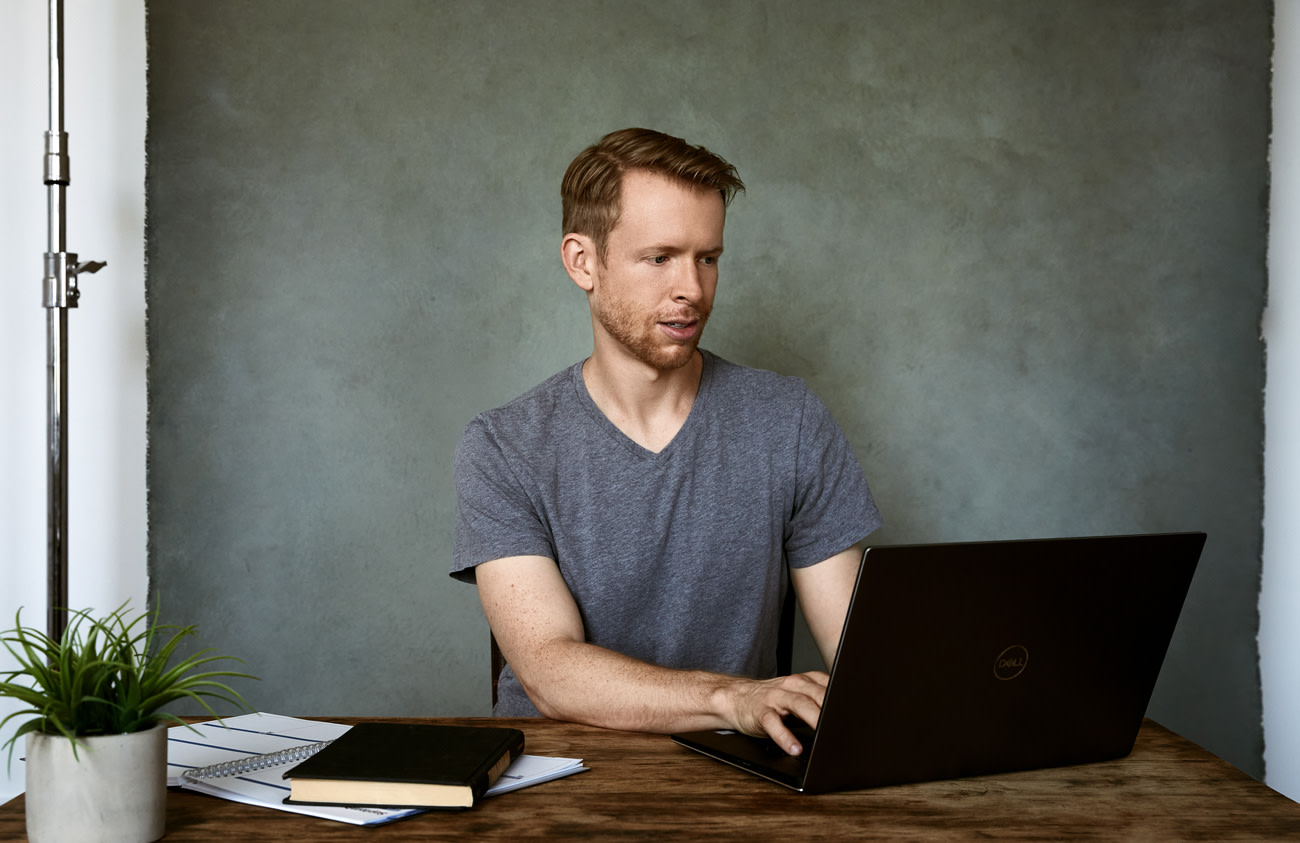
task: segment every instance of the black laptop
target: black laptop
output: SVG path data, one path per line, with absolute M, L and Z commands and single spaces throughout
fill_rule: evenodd
M 1206 538 L 1202 533 L 874 547 L 866 549 L 817 729 L 796 730 L 805 752 L 790 758 L 774 742 L 729 731 L 690 732 L 671 736 L 680 744 L 804 793 L 818 793 L 1079 764 L 1123 757 L 1131 752 Z

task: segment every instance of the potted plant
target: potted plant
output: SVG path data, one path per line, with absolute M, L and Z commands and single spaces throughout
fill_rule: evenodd
M 171 664 L 180 643 L 197 632 L 194 626 L 157 625 L 157 614 L 130 616 L 125 605 L 99 620 L 86 611 L 73 611 L 60 641 L 21 623 L 21 609 L 12 630 L 0 634 L 0 640 L 20 666 L 0 676 L 0 696 L 16 700 L 25 707 L 0 720 L 0 730 L 13 718 L 31 715 L 6 743 L 10 764 L 17 740 L 26 735 L 26 822 L 30 841 L 151 841 L 163 836 L 165 819 L 167 723 L 184 723 L 161 708 L 181 699 L 193 700 L 217 717 L 205 698 L 219 699 L 248 710 L 241 695 L 216 679 L 220 677 L 256 678 L 234 671 L 203 669 L 208 663 L 233 657 L 213 655 L 209 647 Z

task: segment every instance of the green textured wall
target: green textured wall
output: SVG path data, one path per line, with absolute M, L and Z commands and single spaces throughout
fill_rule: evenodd
M 572 155 L 606 131 L 636 124 L 658 128 L 709 146 L 734 161 L 751 188 L 730 212 L 722 284 L 705 345 L 733 360 L 808 378 L 854 442 L 888 520 L 881 543 L 1202 529 L 1210 539 L 1151 714 L 1258 776 L 1262 744 L 1256 642 L 1262 483 L 1262 363 L 1271 5 L 1237 0 L 950 2 L 556 2 L 249 2 L 149 3 L 148 247 L 150 579 L 167 618 L 200 625 L 204 642 L 243 656 L 262 682 L 243 687 L 255 707 L 290 714 L 474 714 L 488 711 L 486 627 L 473 590 L 446 577 L 454 519 L 451 455 L 464 424 L 590 351 L 585 300 L 560 267 L 558 181 Z

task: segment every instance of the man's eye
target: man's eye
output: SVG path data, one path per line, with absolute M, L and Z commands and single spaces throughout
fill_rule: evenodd
M 712 266 L 716 265 L 718 258 L 711 256 L 700 259 L 702 263 L 707 266 Z
M 656 264 L 660 265 L 666 263 L 669 257 L 662 255 L 652 257 L 652 261 Z

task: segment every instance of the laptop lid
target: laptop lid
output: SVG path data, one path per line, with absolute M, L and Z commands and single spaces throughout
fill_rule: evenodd
M 677 742 L 795 789 L 815 793 L 1076 764 L 1122 757 L 1132 749 L 1205 540 L 1205 533 L 1175 534 L 873 547 L 866 549 L 815 736 L 803 739 L 805 753 L 790 759 L 773 743 L 724 730 L 673 735 Z

